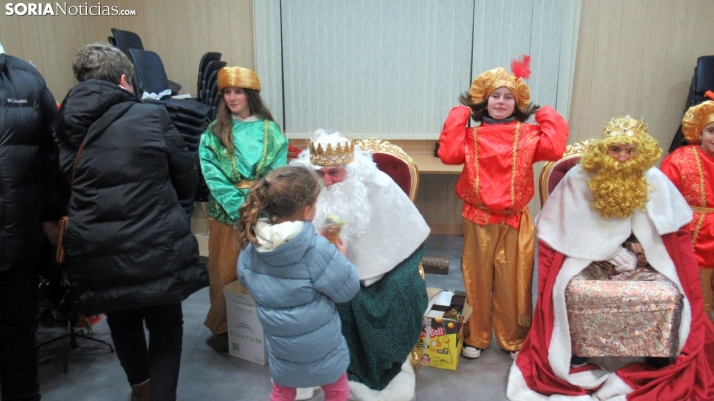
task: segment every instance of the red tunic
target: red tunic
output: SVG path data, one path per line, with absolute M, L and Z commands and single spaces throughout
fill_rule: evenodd
M 669 365 L 656 370 L 645 364 L 631 364 L 615 372 L 633 391 L 627 395 L 627 400 L 714 400 L 714 327 L 702 312 L 702 298 L 698 271 L 690 243 L 691 239 L 687 230 L 681 229 L 677 232 L 662 236 L 662 240 L 674 264 L 685 294 L 691 305 L 692 316 L 689 336 L 679 356 Z M 531 329 L 515 362 L 529 388 L 542 395 L 559 394 L 569 396 L 587 395 L 590 391 L 567 382 L 554 374 L 549 362 L 548 355 L 554 323 L 553 296 L 554 283 L 566 257 L 540 241 L 538 260 L 539 277 L 538 282 L 538 299 Z
M 665 158 L 662 163 L 660 169 L 674 184 L 679 190 L 689 205 L 695 208 L 703 208 L 714 209 L 714 158 L 708 155 L 697 145 L 689 145 L 676 150 Z M 688 227 L 691 233 L 696 257 L 700 268 L 714 268 L 714 212 L 703 213 L 699 211 L 694 211 L 693 220 Z
M 464 201 L 462 216 L 468 220 L 480 225 L 504 223 L 518 230 L 521 217 L 520 211 L 525 208 L 534 195 L 534 179 L 532 166 L 535 162 L 547 160 L 557 160 L 565 153 L 568 134 L 567 122 L 551 107 L 545 106 L 538 111 L 535 116 L 537 124 L 520 123 L 515 121 L 507 124 L 483 124 L 479 127 L 471 128 L 466 126 L 469 119 L 471 110 L 464 106 L 457 106 L 450 111 L 440 135 L 439 158 L 446 164 L 464 164 L 464 168 L 455 187 L 456 194 Z

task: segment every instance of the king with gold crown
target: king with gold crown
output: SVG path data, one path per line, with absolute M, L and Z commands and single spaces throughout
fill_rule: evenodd
M 413 399 L 415 391 L 415 377 L 409 356 L 418 341 L 422 328 L 421 321 L 427 302 L 425 282 L 419 274 L 419 266 L 430 229 L 411 200 L 392 178 L 377 168 L 370 153 L 364 151 L 351 139 L 339 134 L 318 130 L 309 145 L 292 163 L 300 163 L 312 167 L 322 178 L 323 188 L 318 198 L 316 215 L 312 223 L 320 231 L 338 219 L 341 227 L 339 234 L 348 245 L 347 258 L 356 266 L 361 285 L 358 295 L 349 302 L 336 305 L 342 322 L 342 331 L 350 351 L 350 364 L 347 372 L 350 383 L 351 399 L 406 401 Z
M 564 400 L 597 399 L 713 399 L 714 395 L 714 328 L 703 313 L 696 264 L 687 227 L 692 218 L 692 211 L 676 187 L 655 165 L 662 152 L 643 121 L 626 116 L 605 123 L 601 138 L 588 146 L 577 165 L 570 169 L 551 194 L 535 221 L 539 246 L 538 257 L 539 279 L 538 296 L 531 329 L 510 371 L 507 393 L 509 400 L 526 400 L 556 398 Z

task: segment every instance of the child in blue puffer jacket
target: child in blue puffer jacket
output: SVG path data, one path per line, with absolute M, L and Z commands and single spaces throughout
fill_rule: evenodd
M 348 400 L 349 388 L 346 372 L 350 360 L 348 347 L 341 331 L 341 322 L 334 304 L 347 302 L 357 294 L 360 286 L 356 268 L 346 259 L 347 244 L 339 238 L 333 246 L 323 237 L 317 235 L 311 222 L 315 214 L 317 197 L 321 188 L 316 173 L 305 166 L 288 166 L 277 169 L 253 184 L 247 200 L 240 209 L 238 228 L 239 245 L 245 249 L 240 255 L 238 263 L 238 277 L 255 299 L 258 316 L 265 333 L 269 355 L 270 373 L 274 383 L 270 401 L 295 400 L 296 388 L 322 386 L 326 400 Z

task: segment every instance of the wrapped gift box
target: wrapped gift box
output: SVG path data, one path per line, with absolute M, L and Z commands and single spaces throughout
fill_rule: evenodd
M 624 281 L 575 279 L 571 281 L 566 289 L 565 296 L 569 322 L 573 355 L 584 357 L 621 356 L 652 357 L 671 357 L 676 355 L 679 342 L 678 329 L 680 324 L 683 298 L 675 284 L 658 274 L 660 279 L 652 281 Z

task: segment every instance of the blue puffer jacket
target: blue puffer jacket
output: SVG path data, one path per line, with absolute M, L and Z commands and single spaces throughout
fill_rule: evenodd
M 251 243 L 240 255 L 238 266 L 239 279 L 250 291 L 256 302 L 257 314 L 265 332 L 268 350 L 271 376 L 278 385 L 289 387 L 309 387 L 333 383 L 345 372 L 349 364 L 349 353 L 346 342 L 341 333 L 341 321 L 335 309 L 335 303 L 347 302 L 358 293 L 360 285 L 355 267 L 332 245 L 324 238 L 315 234 L 314 226 L 306 221 L 298 235 L 272 251 L 260 252 Z

